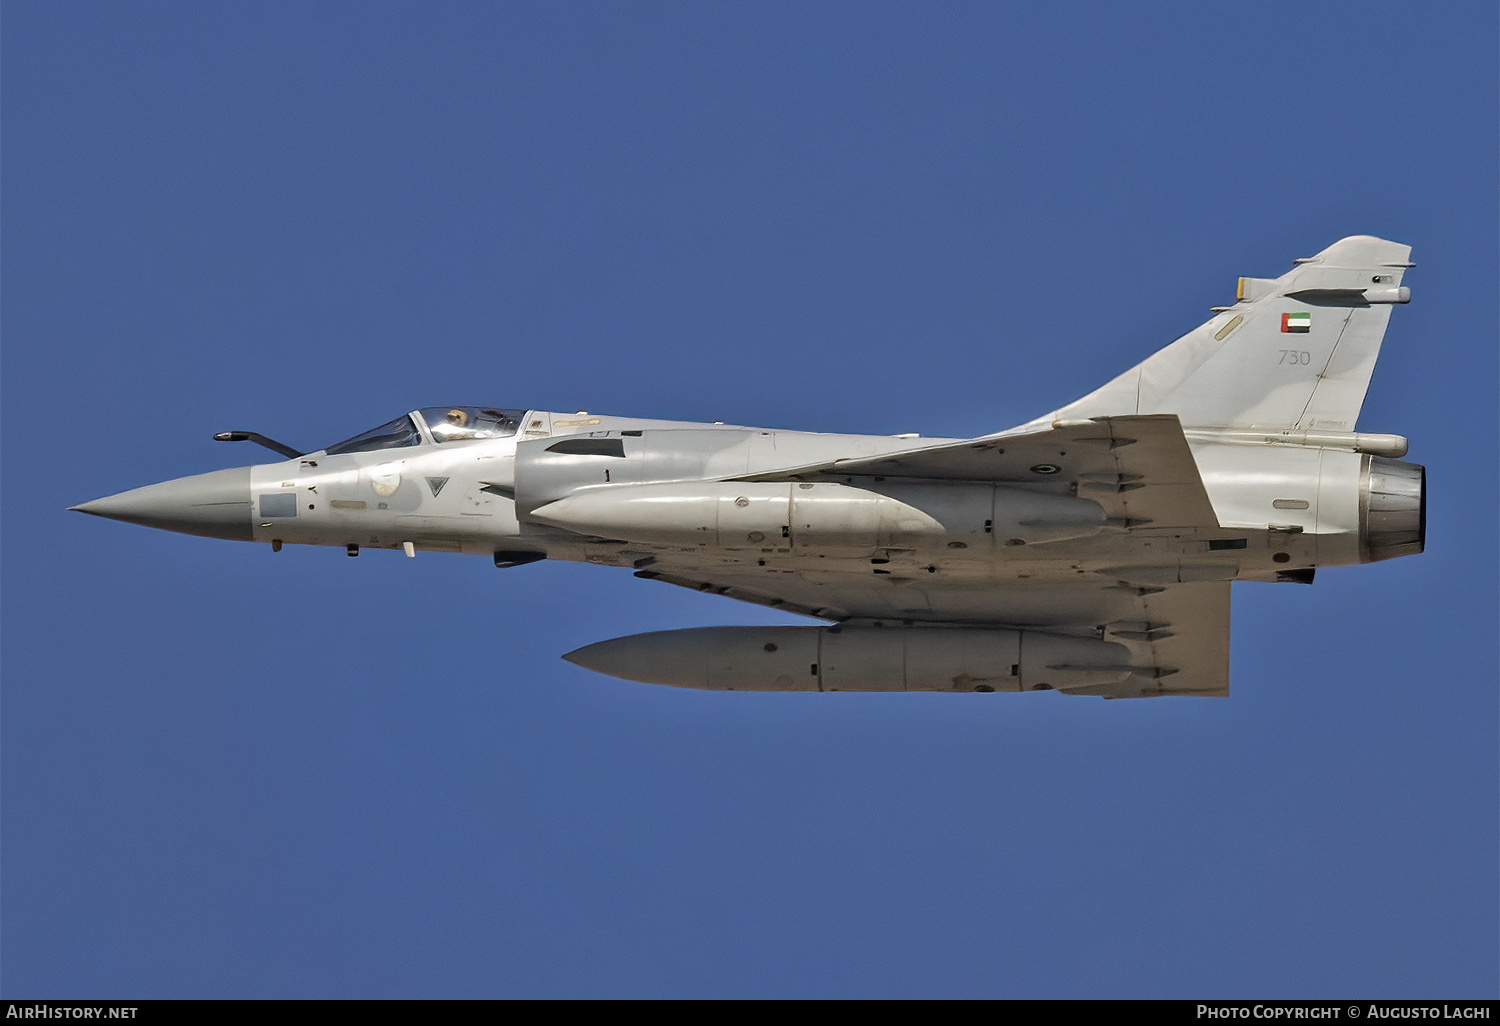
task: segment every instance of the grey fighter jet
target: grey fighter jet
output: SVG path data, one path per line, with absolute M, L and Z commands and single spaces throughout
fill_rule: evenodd
M 1231 581 L 1311 583 L 1317 568 L 1382 560 L 1423 551 L 1425 521 L 1425 469 L 1403 461 L 1405 438 L 1353 431 L 1393 305 L 1408 302 L 1409 247 L 1365 235 L 1341 240 L 1276 279 L 1241 278 L 1236 303 L 1088 396 L 1017 428 L 967 439 L 843 435 L 474 406 L 426 407 L 319 451 L 303 453 L 251 432 L 224 432 L 216 439 L 259 441 L 285 459 L 164 482 L 73 507 L 81 512 L 186 533 L 281 546 L 296 544 L 484 555 L 502 569 L 550 558 L 630 568 L 639 577 L 764 605 L 826 622 L 816 626 L 690 628 L 601 641 L 564 656 L 581 667 L 636 681 L 718 690 L 1010 692 L 1053 689 L 1095 697 L 1227 696 Z

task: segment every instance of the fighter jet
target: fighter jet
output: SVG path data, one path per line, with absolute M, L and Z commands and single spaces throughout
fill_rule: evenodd
M 338 444 L 305 453 L 249 431 L 222 432 L 219 441 L 259 441 L 284 459 L 159 483 L 72 507 L 81 512 L 178 532 L 269 545 L 312 545 L 483 555 L 503 569 L 555 558 L 627 568 L 640 578 L 730 597 L 822 621 L 821 625 L 688 628 L 601 641 L 563 656 L 579 666 L 632 681 L 716 690 L 1002 692 L 1049 690 L 1108 698 L 1227 695 L 1231 581 L 1312 583 L 1317 569 L 1421 553 L 1425 534 L 1425 468 L 1405 461 L 1404 437 L 1353 431 L 1394 305 L 1408 302 L 1409 247 L 1367 236 L 1345 238 L 1274 279 L 1240 278 L 1235 303 L 1094 392 L 1017 428 L 965 439 L 846 435 L 480 406 L 421 408 Z

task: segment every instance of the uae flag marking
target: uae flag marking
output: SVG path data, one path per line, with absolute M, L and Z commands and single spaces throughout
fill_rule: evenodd
M 1281 333 L 1310 333 L 1311 315 L 1307 311 L 1299 313 L 1283 313 L 1281 321 Z

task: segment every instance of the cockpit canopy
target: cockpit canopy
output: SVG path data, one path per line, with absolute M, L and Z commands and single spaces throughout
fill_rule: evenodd
M 414 415 L 424 420 L 435 442 L 439 443 L 470 440 L 509 437 L 517 432 L 525 415 L 526 410 L 497 409 L 472 407 L 429 407 L 420 410 Z
M 517 433 L 526 410 L 487 408 L 462 406 L 458 407 L 428 407 L 403 416 L 326 449 L 327 455 L 336 455 L 417 446 L 428 440 L 440 444 L 444 443 L 508 437 Z

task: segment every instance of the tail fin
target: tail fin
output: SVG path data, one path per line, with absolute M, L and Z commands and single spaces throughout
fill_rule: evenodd
M 1124 414 L 1176 414 L 1184 426 L 1252 428 L 1279 431 L 1306 430 L 1353 432 L 1394 303 L 1407 303 L 1410 292 L 1400 285 L 1411 247 L 1367 236 L 1353 236 L 1339 241 L 1275 280 L 1241 278 L 1237 303 L 1093 393 L 1033 423 Z

